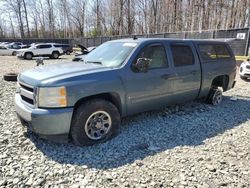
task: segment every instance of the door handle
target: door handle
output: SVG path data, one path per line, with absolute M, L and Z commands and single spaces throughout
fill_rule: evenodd
M 163 74 L 165 75 L 161 75 L 162 80 L 163 79 L 167 79 L 172 78 L 176 76 L 176 74 Z

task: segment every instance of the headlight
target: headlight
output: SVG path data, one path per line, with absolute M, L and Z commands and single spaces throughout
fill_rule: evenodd
M 64 87 L 49 87 L 41 88 L 43 87 L 39 88 L 38 89 L 38 106 L 41 107 L 53 108 L 60 107 L 66 107 L 67 105 L 67 99 L 66 88 Z

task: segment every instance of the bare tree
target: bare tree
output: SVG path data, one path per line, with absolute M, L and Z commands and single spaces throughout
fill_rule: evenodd
M 191 31 L 217 29 L 224 29 L 246 27 L 250 27 L 250 0 L 157 0 L 80 0 L 2 0 L 5 8 L 8 8 L 9 12 L 2 13 L 7 22 L 1 21 L 0 30 L 1 33 L 7 33 L 11 36 L 30 37 L 64 37 L 62 38 L 85 36 L 114 35 L 135 34 L 142 34 L 168 32 Z

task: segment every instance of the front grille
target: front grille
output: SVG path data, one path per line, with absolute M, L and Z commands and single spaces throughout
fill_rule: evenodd
M 30 104 L 34 105 L 34 100 L 31 99 L 27 97 L 21 95 L 22 100 Z
M 246 68 L 249 69 L 250 69 L 250 65 L 246 65 Z
M 25 89 L 31 92 L 34 92 L 34 89 L 31 87 L 26 86 L 20 83 L 19 84 L 20 86 Z
M 34 88 L 31 86 L 27 84 L 21 83 L 19 82 L 20 91 L 20 95 L 23 101 L 33 106 L 35 103 L 34 92 Z

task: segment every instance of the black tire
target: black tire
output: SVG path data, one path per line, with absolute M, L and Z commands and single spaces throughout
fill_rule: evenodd
M 17 52 L 15 51 L 13 51 L 12 54 L 12 56 L 16 56 Z
M 108 101 L 100 99 L 94 99 L 90 101 L 88 101 L 79 106 L 74 113 L 70 131 L 73 142 L 75 144 L 79 146 L 87 146 L 96 144 L 104 142 L 112 138 L 118 134 L 119 133 L 120 123 L 120 114 L 118 110 L 115 105 Z M 108 123 L 108 130 L 105 134 L 103 133 L 103 137 L 96 139 L 94 139 L 90 138 L 92 130 L 92 128 L 94 132 L 93 136 L 95 137 L 96 132 L 95 131 L 99 131 L 100 135 L 101 134 L 102 128 L 106 129 L 106 124 L 105 124 L 99 120 L 101 116 L 103 116 L 104 115 L 99 116 L 99 112 L 103 112 L 109 115 L 110 125 Z M 102 126 L 99 128 L 97 128 L 97 124 L 97 123 L 101 123 L 98 126 Z M 91 130 L 87 131 L 89 127 Z M 97 129 L 99 130 L 95 130 L 93 129 Z
M 17 80 L 17 78 L 18 74 L 14 73 L 8 73 L 4 75 L 3 78 L 5 81 L 11 81 L 16 82 Z
M 60 52 L 52 52 L 51 58 L 54 59 L 58 59 L 60 54 L 58 53 Z
M 207 97 L 207 100 L 206 100 L 208 104 L 211 104 L 215 106 L 220 104 L 222 101 L 223 96 L 222 95 L 222 91 L 220 89 L 216 88 L 212 88 L 209 93 Z
M 66 55 L 70 55 L 71 53 L 68 49 L 66 52 Z
M 29 53 L 25 53 L 24 58 L 24 59 L 31 60 L 33 58 L 33 54 L 28 52 Z

